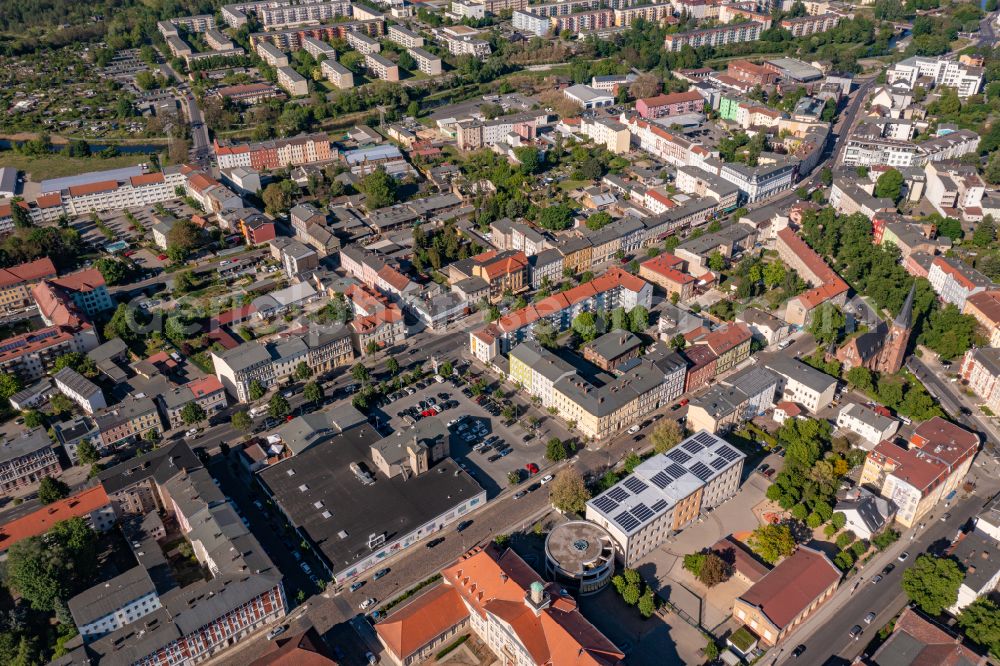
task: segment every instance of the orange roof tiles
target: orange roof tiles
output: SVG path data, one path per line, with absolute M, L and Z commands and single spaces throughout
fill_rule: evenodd
M 42 507 L 31 513 L 0 526 L 0 552 L 4 552 L 19 541 L 45 533 L 57 523 L 76 517 L 83 517 L 109 504 L 109 499 L 102 485 L 98 485 L 66 498 Z
M 132 177 L 129 180 L 132 187 L 139 187 L 156 184 L 161 184 L 165 182 L 165 178 L 162 172 L 154 172 Z
M 36 207 L 41 209 L 62 206 L 62 198 L 60 193 L 51 193 L 43 195 L 37 197 L 35 201 Z
M 31 282 L 49 277 L 56 277 L 57 271 L 53 263 L 50 258 L 45 257 L 40 259 L 15 266 L 10 268 L 0 269 L 0 287 L 8 287 L 26 282 Z
M 811 310 L 826 301 L 846 292 L 849 288 L 846 282 L 801 238 L 789 226 L 777 232 L 778 238 L 798 257 L 822 284 L 797 296 L 800 301 Z
M 62 326 L 73 327 L 79 326 L 82 320 L 72 301 L 63 297 L 52 284 L 44 280 L 32 287 L 32 296 L 35 302 L 44 318 L 56 325 Z
M 210 375 L 205 377 L 193 380 L 186 385 L 192 392 L 196 399 L 204 397 L 223 390 L 223 386 L 217 377 L 213 375 Z
M 649 271 L 662 276 L 667 279 L 678 284 L 685 284 L 695 281 L 694 277 L 680 271 L 678 267 L 684 264 L 683 260 L 671 254 L 662 254 L 642 263 L 641 267 Z
M 94 268 L 69 274 L 51 281 L 51 283 L 61 288 L 73 291 L 91 291 L 106 285 L 105 281 L 102 275 L 98 269 Z
M 219 183 L 213 179 L 200 172 L 196 172 L 188 177 L 188 183 L 196 192 L 203 193 L 211 188 L 219 185 Z
M 683 92 L 667 94 L 661 94 L 650 98 L 646 98 L 642 100 L 647 107 L 657 107 L 689 102 L 696 102 L 703 99 L 701 95 L 696 91 Z
M 118 188 L 118 181 L 112 180 L 108 181 L 102 181 L 76 186 L 69 187 L 70 196 L 76 197 L 110 191 Z
M 946 476 L 948 472 L 946 465 L 940 461 L 925 454 L 918 448 L 905 449 L 891 442 L 882 441 L 869 452 L 868 458 L 877 462 L 881 466 L 890 468 L 892 475 L 910 484 L 922 493 L 934 485 Z
M 436 637 L 468 617 L 469 613 L 456 589 L 452 585 L 442 584 L 430 589 L 375 626 L 376 631 L 388 647 L 396 654 L 404 659 L 413 654 Z
M 742 323 L 736 323 L 718 329 L 705 336 L 704 341 L 716 354 L 721 355 L 730 350 L 751 339 L 752 334 L 748 326 Z
M 377 273 L 377 276 L 393 287 L 398 290 L 403 290 L 410 284 L 410 280 L 403 275 L 393 267 L 386 265 Z
M 977 309 L 984 317 L 995 325 L 1000 324 L 1000 291 L 983 291 L 972 295 L 966 299 L 966 303 Z
M 525 270 L 528 263 L 527 258 L 522 251 L 518 251 L 507 256 L 502 256 L 497 260 L 486 264 L 483 269 L 485 272 L 488 280 L 491 281 L 502 275 L 507 275 L 519 272 Z

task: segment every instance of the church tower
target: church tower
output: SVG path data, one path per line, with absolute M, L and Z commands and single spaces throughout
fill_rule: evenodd
M 899 313 L 892 323 L 881 353 L 878 364 L 877 371 L 881 373 L 897 373 L 901 368 L 905 358 L 907 346 L 912 332 L 913 303 L 915 295 L 915 283 L 914 283 Z

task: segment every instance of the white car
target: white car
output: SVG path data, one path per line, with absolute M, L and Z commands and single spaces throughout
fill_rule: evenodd
M 627 430 L 628 435 L 629 434 L 633 434 L 637 433 L 640 429 L 640 427 L 637 423 L 637 425 L 634 425 Z
M 196 436 L 199 432 L 197 428 L 193 428 L 186 431 L 185 436 L 186 437 L 190 438 Z
M 359 605 L 360 610 L 364 610 L 370 607 L 376 603 L 376 598 L 369 598 L 362 601 Z
M 553 480 L 554 476 L 551 474 L 545 476 L 540 480 L 540 484 L 543 485 Z

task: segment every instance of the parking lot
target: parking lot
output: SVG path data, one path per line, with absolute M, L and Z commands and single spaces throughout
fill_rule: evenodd
M 394 431 L 408 427 L 420 419 L 435 416 L 446 423 L 453 434 L 450 455 L 473 475 L 491 498 L 509 486 L 507 475 L 512 471 L 520 470 L 523 478 L 528 476 L 528 465 L 540 467 L 544 464 L 544 447 L 539 438 L 528 434 L 517 421 L 505 423 L 492 398 L 484 395 L 477 399 L 458 380 L 439 383 L 431 378 L 405 390 L 390 394 L 389 399 L 380 409 L 379 422 Z

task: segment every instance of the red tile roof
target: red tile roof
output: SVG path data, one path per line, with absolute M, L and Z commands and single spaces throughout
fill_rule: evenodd
M 987 658 L 962 645 L 962 639 L 951 634 L 910 608 L 905 608 L 897 620 L 892 634 L 877 650 L 872 657 L 872 663 L 882 663 L 883 655 L 890 656 L 893 663 L 906 663 L 912 666 L 985 666 L 988 662 Z M 901 646 L 895 643 L 903 633 L 913 640 L 906 640 Z M 896 658 L 901 653 L 905 653 L 905 662 Z
M 32 296 L 41 313 L 45 319 L 59 326 L 76 327 L 83 321 L 73 302 L 64 296 L 62 292 L 47 281 L 43 280 L 32 287 Z
M 10 268 L 0 269 L 0 287 L 8 287 L 26 282 L 33 282 L 45 278 L 58 276 L 56 269 L 50 258 L 47 257 L 19 265 Z
M 829 300 L 847 291 L 849 287 L 831 267 L 802 239 L 789 226 L 777 232 L 778 238 L 799 258 L 821 283 L 820 285 L 797 296 L 797 297 L 807 308 L 812 309 Z
M 984 317 L 995 325 L 1000 325 L 1000 291 L 993 290 L 981 292 L 971 295 L 966 299 L 966 303 L 974 307 L 980 311 Z
M 54 207 L 62 205 L 62 197 L 60 193 L 57 192 L 38 196 L 35 201 L 36 207 L 41 208 L 41 209 Z
M 69 187 L 70 196 L 77 197 L 114 190 L 118 188 L 118 181 L 113 180 L 102 181 L 76 186 Z
M 140 187 L 150 185 L 165 183 L 165 178 L 162 172 L 154 172 L 132 177 L 130 179 L 130 184 L 134 187 Z
M 911 446 L 919 448 L 928 454 L 932 455 L 951 467 L 955 466 L 977 450 L 980 442 L 978 435 L 940 417 L 935 417 L 918 425 L 910 439 Z
M 325 655 L 327 650 L 314 627 L 309 630 L 295 634 L 282 636 L 277 638 L 266 646 L 261 648 L 267 650 L 262 656 L 250 662 L 249 666 L 336 666 L 337 662 Z
M 6 523 L 0 527 L 0 552 L 4 552 L 19 541 L 42 534 L 51 528 L 58 522 L 77 517 L 84 517 L 96 510 L 109 505 L 109 499 L 102 485 L 97 485 L 66 498 L 42 507 L 31 513 Z
M 52 284 L 67 290 L 82 292 L 87 292 L 106 285 L 103 276 L 98 269 L 93 268 L 74 273 L 52 280 Z
M 876 462 L 880 467 L 887 467 L 892 475 L 909 484 L 923 493 L 947 476 L 948 470 L 945 464 L 938 460 L 925 454 L 918 448 L 905 449 L 891 442 L 882 441 L 871 450 L 868 455 L 869 460 Z
M 729 535 L 721 539 L 709 548 L 718 554 L 738 572 L 751 581 L 755 583 L 765 576 L 769 571 L 768 567 L 756 559 L 744 546 Z
M 520 272 L 526 269 L 528 263 L 527 258 L 521 250 L 513 253 L 505 253 L 506 256 L 501 256 L 496 260 L 485 264 L 484 269 L 488 281 L 491 281 L 502 275 L 508 275 Z
M 647 107 L 657 107 L 666 106 L 674 104 L 696 102 L 703 99 L 701 95 L 696 91 L 683 92 L 667 94 L 661 94 L 654 97 L 641 99 Z
M 742 595 L 740 599 L 747 604 L 758 608 L 779 630 L 785 628 L 800 614 L 815 602 L 830 586 L 838 583 L 843 574 L 823 553 L 801 545 L 791 556 L 787 557 Z
M 377 276 L 396 289 L 402 291 L 410 284 L 410 280 L 403 275 L 393 267 L 386 265 L 377 273 Z
M 718 329 L 705 336 L 703 342 L 709 346 L 717 355 L 721 355 L 751 339 L 752 334 L 748 326 L 742 323 L 734 323 Z
M 431 588 L 375 626 L 376 632 L 393 653 L 403 660 L 418 651 L 436 637 L 463 621 L 469 616 L 469 612 L 455 588 L 450 585 L 442 584 Z
M 235 322 L 240 322 L 245 320 L 258 311 L 255 305 L 246 305 L 218 314 L 215 319 L 217 324 L 221 326 L 227 326 Z
M 223 386 L 217 377 L 213 375 L 211 375 L 188 382 L 186 386 L 192 391 L 196 399 L 204 397 L 223 390 Z

